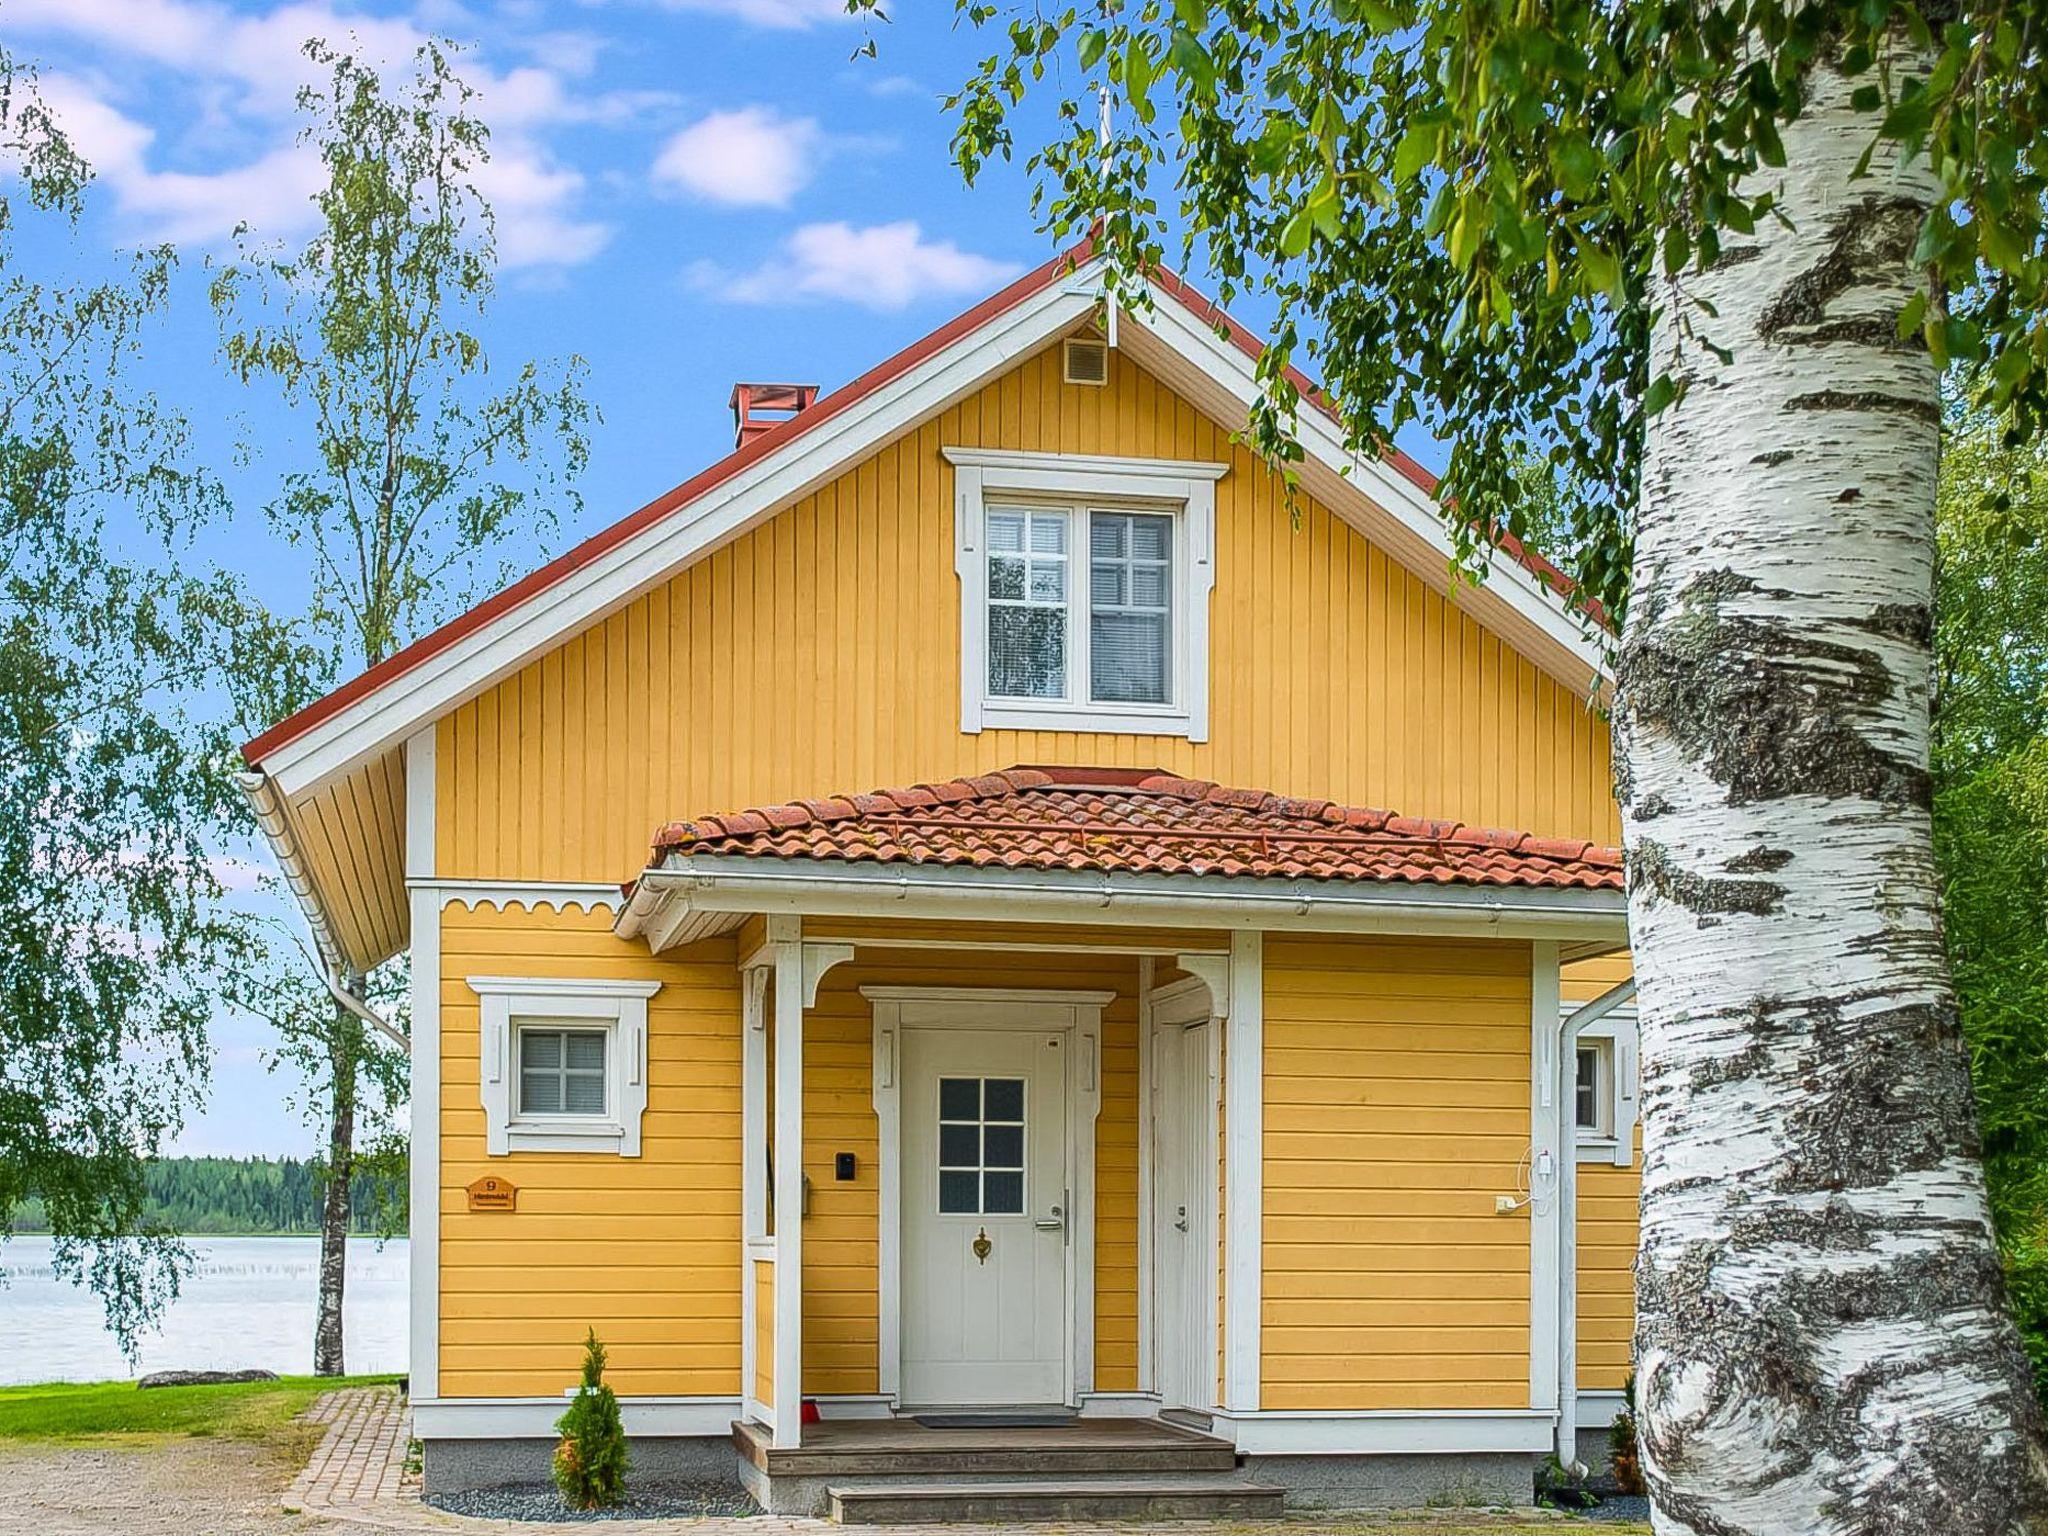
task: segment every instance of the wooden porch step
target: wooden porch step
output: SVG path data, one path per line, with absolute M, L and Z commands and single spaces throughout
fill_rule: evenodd
M 921 1479 L 948 1482 L 1020 1479 L 1035 1481 L 1106 1475 L 1153 1477 L 1232 1473 L 1237 1465 L 1234 1445 L 1212 1436 L 1151 1420 L 1105 1419 L 1044 1428 L 929 1429 L 908 1420 L 841 1420 L 806 1426 L 800 1447 L 776 1449 L 765 1430 L 751 1422 L 734 1425 L 733 1440 L 737 1453 L 770 1478 L 822 1478 L 849 1485 L 854 1479 Z
M 888 1482 L 832 1487 L 828 1489 L 830 1518 L 844 1525 L 881 1525 L 1076 1520 L 1193 1520 L 1270 1518 L 1282 1514 L 1285 1496 L 1279 1487 L 1230 1480 L 1110 1478 L 1071 1478 L 1038 1481 Z

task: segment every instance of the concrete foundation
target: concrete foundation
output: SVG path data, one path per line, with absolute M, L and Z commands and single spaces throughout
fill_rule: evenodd
M 1244 1458 L 1243 1472 L 1250 1480 L 1283 1488 L 1289 1508 L 1522 1507 L 1532 1504 L 1538 1458 L 1522 1453 L 1410 1454 L 1287 1456 L 1252 1455 Z
M 423 1441 L 422 1487 L 428 1495 L 549 1483 L 555 1439 L 440 1439 Z M 739 1485 L 739 1467 L 729 1437 L 633 1437 L 630 1443 L 630 1484 L 637 1490 L 711 1481 Z

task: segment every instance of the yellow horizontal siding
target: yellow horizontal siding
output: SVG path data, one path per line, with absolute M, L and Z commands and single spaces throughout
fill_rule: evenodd
M 754 1333 L 754 1373 L 753 1394 L 756 1401 L 773 1407 L 774 1401 L 774 1371 L 775 1265 L 770 1261 L 756 1260 L 751 1263 L 755 1290 Z
M 1038 354 L 740 539 L 711 554 L 446 717 L 440 727 L 439 871 L 446 877 L 619 880 L 640 867 L 656 826 L 683 815 L 1037 762 L 1154 766 L 1231 783 L 1576 837 L 1616 839 L 1604 722 L 1416 576 L 1304 495 L 1297 526 L 1278 484 L 1229 434 L 1116 352 L 1109 388 L 1064 387 L 1056 348 Z M 953 567 L 953 478 L 939 448 L 954 445 L 1228 461 L 1217 499 L 1217 583 L 1211 606 L 1211 739 L 998 730 L 960 733 L 958 583 Z
M 1137 961 L 1128 955 L 979 953 L 876 947 L 827 972 L 806 1022 L 805 1169 L 812 1181 L 812 1219 L 806 1223 L 804 1249 L 805 1393 L 871 1393 L 878 1390 L 878 1128 L 872 1109 L 872 1004 L 859 993 L 863 985 L 901 985 L 1114 990 L 1116 997 L 1103 1012 L 1102 1108 L 1097 1121 L 1095 1335 L 1097 1391 L 1135 1391 L 1137 1342 Z M 844 1184 L 833 1176 L 834 1153 L 855 1152 L 859 1177 Z M 1076 942 L 1103 942 L 1109 935 L 1075 929 Z
M 1639 1232 L 1641 1145 L 1638 1130 L 1633 1165 L 1621 1169 L 1609 1163 L 1582 1162 L 1578 1169 L 1578 1384 L 1581 1390 L 1620 1390 L 1629 1375 L 1634 1314 L 1633 1267 Z M 1631 964 L 1625 952 L 1565 967 L 1562 977 L 1561 993 L 1568 1002 L 1585 1003 L 1629 976 Z
M 1528 1404 L 1529 1233 L 1526 1215 L 1495 1215 L 1493 1197 L 1517 1189 L 1519 1163 L 1528 1144 L 1530 953 L 1523 945 L 1441 940 L 1268 938 L 1265 950 L 1264 1236 L 1261 1403 L 1270 1410 L 1519 1407 Z
M 739 992 L 732 943 L 718 941 L 657 957 L 611 936 L 608 914 L 452 907 L 442 913 L 441 1369 L 438 1392 L 447 1396 L 549 1396 L 574 1383 L 586 1328 L 594 1328 L 612 1350 L 607 1378 L 623 1393 L 658 1396 L 731 1393 L 739 1371 Z M 648 1100 L 641 1157 L 532 1153 L 489 1157 L 479 1097 L 479 1001 L 464 978 L 489 974 L 656 979 L 665 986 L 649 1003 Z M 513 1213 L 470 1213 L 464 1189 L 485 1172 L 509 1178 L 518 1190 Z

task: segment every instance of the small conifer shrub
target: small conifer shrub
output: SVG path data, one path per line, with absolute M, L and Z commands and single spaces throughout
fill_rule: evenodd
M 1623 1495 L 1641 1496 L 1645 1490 L 1638 1451 L 1635 1394 L 1635 1379 L 1632 1373 L 1625 1383 L 1623 1408 L 1615 1417 L 1610 1427 L 1610 1449 L 1614 1482 Z
M 555 1427 L 561 1437 L 553 1459 L 553 1476 L 564 1503 L 577 1510 L 596 1510 L 623 1502 L 629 1459 L 621 1412 L 614 1392 L 603 1380 L 607 1353 L 592 1328 L 587 1335 L 579 1389 Z

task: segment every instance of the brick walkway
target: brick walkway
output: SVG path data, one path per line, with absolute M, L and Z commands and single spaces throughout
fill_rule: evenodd
M 846 1529 L 817 1519 L 765 1516 L 680 1518 L 565 1524 L 474 1519 L 447 1514 L 421 1502 L 418 1476 L 403 1470 L 409 1438 L 409 1417 L 404 1402 L 392 1388 L 347 1388 L 324 1394 L 305 1412 L 306 1421 L 327 1424 L 327 1433 L 282 1500 L 286 1510 L 391 1532 L 476 1536 L 571 1536 L 839 1536 Z M 871 1536 L 925 1536 L 939 1530 L 951 1536 L 1201 1536 L 1210 1532 L 1235 1536 L 1531 1536 L 1554 1523 L 1578 1524 L 1546 1512 L 1388 1511 L 1384 1516 L 1303 1514 L 1274 1521 L 1215 1523 L 1193 1521 L 1140 1523 L 858 1528 Z M 1621 1532 L 1646 1531 L 1646 1527 L 1613 1527 Z

